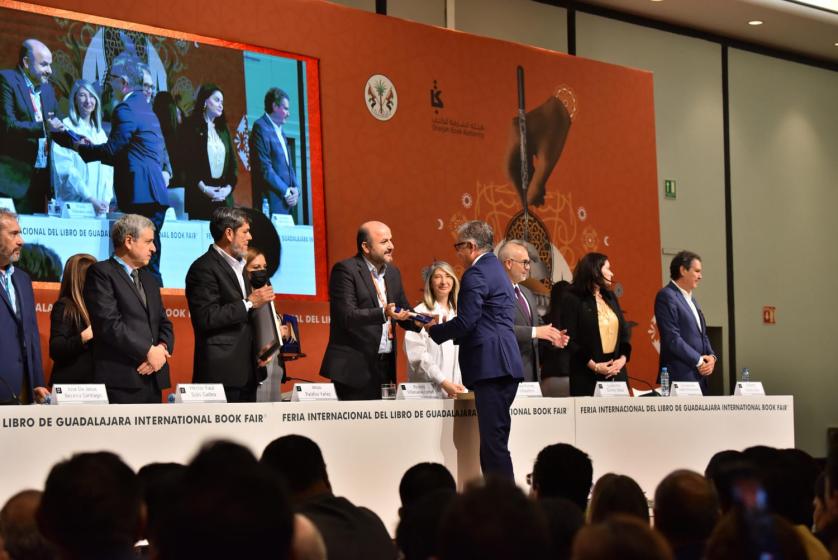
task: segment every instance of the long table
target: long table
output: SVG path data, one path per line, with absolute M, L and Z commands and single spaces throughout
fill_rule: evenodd
M 188 462 L 207 441 L 227 438 L 251 448 L 257 456 L 270 441 L 282 435 L 299 434 L 310 437 L 321 446 L 335 493 L 376 511 L 393 533 L 398 521 L 398 484 L 403 473 L 417 462 L 432 461 L 445 464 L 461 486 L 479 475 L 477 422 L 473 402 L 444 400 L 291 403 L 0 407 L 0 503 L 22 488 L 41 488 L 52 465 L 78 451 L 113 450 L 135 469 L 154 461 Z M 523 487 L 537 453 L 546 445 L 559 442 L 572 443 L 589 454 L 593 461 L 595 479 L 609 471 L 633 476 L 650 498 L 658 482 L 676 467 L 702 471 L 715 451 L 759 445 L 794 447 L 793 397 L 789 396 L 762 397 L 604 398 L 517 398 L 511 410 L 513 417 L 510 445 L 517 482 Z

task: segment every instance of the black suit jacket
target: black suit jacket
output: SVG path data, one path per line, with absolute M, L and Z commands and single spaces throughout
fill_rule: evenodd
M 252 328 L 250 322 L 250 313 L 243 302 L 242 292 L 234 271 L 212 245 L 206 253 L 194 261 L 186 275 L 185 290 L 195 336 L 195 346 L 193 368 L 193 383 L 221 383 L 227 387 L 242 388 L 254 383 L 257 367 Z M 246 275 L 243 276 L 247 296 L 252 291 Z
M 149 348 L 159 343 L 165 343 L 170 353 L 174 353 L 174 337 L 172 325 L 166 316 L 157 279 L 143 267 L 138 273 L 147 299 L 147 308 L 143 305 L 131 279 L 123 268 L 114 258 L 94 263 L 88 270 L 84 290 L 84 299 L 90 316 L 93 332 L 94 380 L 98 383 L 104 383 L 109 387 L 127 389 L 138 389 L 144 387 L 136 368 L 145 361 Z M 166 364 L 155 374 L 157 388 L 161 390 L 170 387 L 169 366 Z
M 16 268 L 11 279 L 14 286 L 17 314 L 13 311 L 11 303 L 4 289 L 0 287 L 0 379 L 0 404 L 14 399 L 13 395 L 18 397 L 23 385 L 24 374 L 28 372 L 29 384 L 28 388 L 30 396 L 34 387 L 44 387 L 39 331 L 36 316 L 34 294 L 30 277 L 21 268 Z
M 330 308 L 330 337 L 320 370 L 320 375 L 351 387 L 362 388 L 371 378 L 382 334 L 383 314 L 369 269 L 363 257 L 355 256 L 335 264 L 331 271 L 329 286 Z M 404 293 L 399 269 L 388 263 L 384 277 L 388 303 L 394 303 L 399 307 L 409 310 L 410 306 Z M 410 320 L 398 323 L 405 329 L 415 331 L 420 330 Z M 395 362 L 394 358 L 390 378 L 395 381 Z M 392 346 L 394 356 L 399 346 L 394 339 Z
M 536 308 L 535 297 L 529 289 L 518 283 L 518 287 L 530 308 L 531 318 L 527 315 L 516 298 L 516 309 L 514 327 L 516 337 L 522 357 L 524 377 L 524 382 L 539 382 L 540 361 L 539 356 L 539 340 L 532 337 L 532 328 L 544 324 Z
M 49 354 L 54 363 L 50 384 L 94 383 L 92 340 L 87 343 L 82 343 L 81 332 L 85 328 L 64 317 L 66 306 L 65 300 L 59 299 L 53 306 L 50 318 Z
M 560 308 L 562 327 L 567 329 L 567 333 L 570 338 L 563 354 L 570 377 L 571 394 L 575 396 L 593 396 L 596 380 L 605 380 L 604 376 L 597 375 L 587 367 L 588 361 L 600 362 L 607 361 L 602 350 L 602 343 L 599 331 L 598 315 L 595 297 L 591 294 L 582 295 L 572 290 L 567 290 L 562 297 Z M 623 354 L 630 360 L 631 348 L 628 338 L 628 329 L 616 296 L 611 292 L 603 292 L 604 299 L 617 316 L 619 323 L 617 342 L 614 353 L 616 358 Z M 625 379 L 625 368 L 618 378 Z

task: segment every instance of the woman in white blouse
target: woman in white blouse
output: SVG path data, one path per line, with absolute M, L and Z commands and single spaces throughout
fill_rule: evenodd
M 224 96 L 222 90 L 216 84 L 203 84 L 200 89 L 192 112 L 180 132 L 182 169 L 185 179 L 185 210 L 191 219 L 209 220 L 214 209 L 220 206 L 232 206 L 233 200 L 232 193 L 237 181 L 237 162 L 224 111 Z
M 458 347 L 450 340 L 440 345 L 436 344 L 424 329 L 419 332 L 406 332 L 404 341 L 408 364 L 408 377 L 410 382 L 430 382 L 450 397 L 466 391 L 463 385 L 458 362 Z M 423 301 L 414 308 L 417 313 L 437 316 L 440 322 L 450 320 L 456 316 L 457 297 L 459 289 L 459 280 L 450 265 L 443 261 L 436 261 L 427 270 L 425 276 Z
M 97 215 L 106 215 L 114 196 L 113 181 L 113 167 L 97 161 L 85 163 L 76 151 L 59 146 L 53 142 L 52 147 L 52 179 L 56 198 L 64 201 L 91 202 Z M 66 128 L 89 139 L 93 145 L 107 143 L 108 136 L 102 128 L 101 101 L 96 89 L 89 81 L 81 79 L 75 82 L 71 89 L 68 116 L 62 121 Z

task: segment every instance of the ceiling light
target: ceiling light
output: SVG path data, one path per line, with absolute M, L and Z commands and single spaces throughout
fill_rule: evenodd
M 764 22 L 760 20 L 750 20 L 752 21 L 748 21 L 748 25 L 754 26 L 758 26 L 763 24 Z

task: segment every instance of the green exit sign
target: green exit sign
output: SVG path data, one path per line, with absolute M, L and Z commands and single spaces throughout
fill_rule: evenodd
M 665 198 L 670 199 L 677 199 L 677 188 L 675 180 L 668 179 L 664 181 L 664 192 Z

